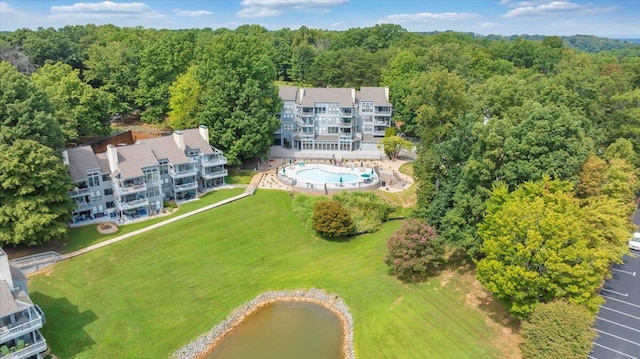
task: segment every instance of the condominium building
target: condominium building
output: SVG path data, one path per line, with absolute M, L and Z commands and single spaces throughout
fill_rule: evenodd
M 275 143 L 284 147 L 305 150 L 353 151 L 361 149 L 362 142 L 376 142 L 377 138 L 384 137 L 385 130 L 392 125 L 392 106 L 389 100 L 389 89 L 385 87 L 362 87 L 359 92 L 352 88 L 300 88 L 289 86 L 281 86 L 278 91 L 284 107 L 279 115 L 281 126 L 275 133 Z
M 39 331 L 45 321 L 45 316 L 41 309 L 31 301 L 27 288 L 27 280 L 20 270 L 10 265 L 6 254 L 0 247 L 0 359 L 11 359 L 42 358 L 41 354 L 47 350 L 46 341 Z
M 108 145 L 105 153 L 95 153 L 89 145 L 64 150 L 65 163 L 69 166 L 69 171 L 76 187 L 68 193 L 78 206 L 73 214 L 73 223 L 96 219 L 107 216 L 112 220 L 127 221 L 149 216 L 162 210 L 166 200 L 174 200 L 180 202 L 198 198 L 199 194 L 225 184 L 224 178 L 228 173 L 224 166 L 227 162 L 223 152 L 209 145 L 209 133 L 206 125 L 198 128 L 176 131 L 169 136 L 140 140 L 136 144 L 121 146 Z

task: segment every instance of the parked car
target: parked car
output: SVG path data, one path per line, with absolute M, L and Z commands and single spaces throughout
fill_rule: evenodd
M 632 235 L 634 236 L 628 241 L 628 246 L 630 249 L 640 251 L 640 232 L 636 232 Z

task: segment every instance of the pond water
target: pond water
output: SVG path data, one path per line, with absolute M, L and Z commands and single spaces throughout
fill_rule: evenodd
M 209 353 L 202 358 L 209 359 L 277 359 L 289 358 L 302 359 L 340 359 L 343 335 L 340 319 L 333 313 L 320 305 L 304 302 L 277 302 L 262 307 L 242 322 Z

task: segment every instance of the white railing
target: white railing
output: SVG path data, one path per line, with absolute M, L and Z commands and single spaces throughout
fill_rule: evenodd
M 114 199 L 115 204 L 122 210 L 131 209 L 149 205 L 149 199 L 147 198 L 143 198 L 145 199 L 140 199 L 132 201 L 122 202 L 116 199 Z
M 67 192 L 70 197 L 74 197 L 86 195 L 90 193 L 92 191 L 88 188 L 85 188 L 81 189 L 75 189 L 71 191 Z
M 1 356 L 0 353 L 0 358 L 5 359 L 10 359 L 27 358 L 47 350 L 47 346 L 46 341 L 39 332 L 36 331 L 36 342 L 32 344 L 28 343 L 25 343 L 25 348 L 17 350 L 5 356 Z
M 42 318 L 38 313 L 32 306 L 29 310 L 35 318 L 27 322 L 11 327 L 0 327 L 0 343 L 5 342 L 12 339 L 20 336 L 30 332 L 43 326 L 43 322 Z
M 202 159 L 201 162 L 202 166 L 208 167 L 227 164 L 227 158 L 222 156 L 217 157 L 219 158 Z
M 81 209 L 88 209 L 92 208 L 95 204 L 91 202 L 85 202 L 79 203 L 74 201 L 74 202 L 77 206 L 76 210 Z
M 172 178 L 180 178 L 189 176 L 193 176 L 197 175 L 197 171 L 196 167 L 191 169 L 179 171 L 178 172 L 173 169 L 169 169 L 169 173 Z
M 174 190 L 177 191 L 182 191 L 187 190 L 194 189 L 198 187 L 198 183 L 196 182 L 191 182 L 186 184 L 176 185 L 174 183 Z
M 147 191 L 147 184 L 145 183 L 135 185 L 123 186 L 118 186 L 116 181 L 115 183 L 114 181 L 113 186 L 115 191 L 122 195 L 140 192 Z
M 213 172 L 205 173 L 202 174 L 202 177 L 206 179 L 212 179 L 222 177 L 224 177 L 228 175 L 228 170 L 220 170 L 222 171 L 217 171 Z

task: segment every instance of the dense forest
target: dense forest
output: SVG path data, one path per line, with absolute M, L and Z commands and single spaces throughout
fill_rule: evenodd
M 15 206 L 15 194 L 29 195 L 16 188 L 29 169 L 16 170 L 6 162 L 18 155 L 48 164 L 54 172 L 59 170 L 54 161 L 43 161 L 37 157 L 52 158 L 66 143 L 79 142 L 88 137 L 108 134 L 110 118 L 137 111 L 144 122 L 168 124 L 175 129 L 209 125 L 212 145 L 222 149 L 234 164 L 266 154 L 278 122 L 277 82 L 323 87 L 389 86 L 397 130 L 419 140 L 415 174 L 419 185 L 416 217 L 426 219 L 449 246 L 467 254 L 478 263 L 478 278 L 518 317 L 527 317 L 539 301 L 567 298 L 592 310 L 598 306 L 596 291 L 612 261 L 620 261 L 629 231 L 629 216 L 634 209 L 640 153 L 640 45 L 589 36 L 558 37 L 484 36 L 458 32 L 412 33 L 397 25 L 384 25 L 338 31 L 303 28 L 271 31 L 252 24 L 230 29 L 166 30 L 86 25 L 56 29 L 20 30 L 0 35 L 0 145 L 7 170 L 1 173 L 0 219 L 0 243 L 40 242 L 60 235 L 64 230 L 54 224 L 64 220 L 69 204 L 34 184 L 32 192 L 46 194 L 53 209 L 46 223 L 22 223 L 31 211 L 44 207 L 42 203 Z M 539 291 L 518 300 L 509 281 L 531 287 L 531 272 Z M 540 255 L 555 247 L 554 266 Z M 573 278 L 582 284 L 569 288 L 560 278 Z M 70 180 L 59 177 L 57 188 L 64 192 Z M 49 231 L 32 231 L 35 226 L 54 228 Z M 500 272 L 517 265 L 522 271 Z M 516 258 L 509 268 L 505 258 Z

